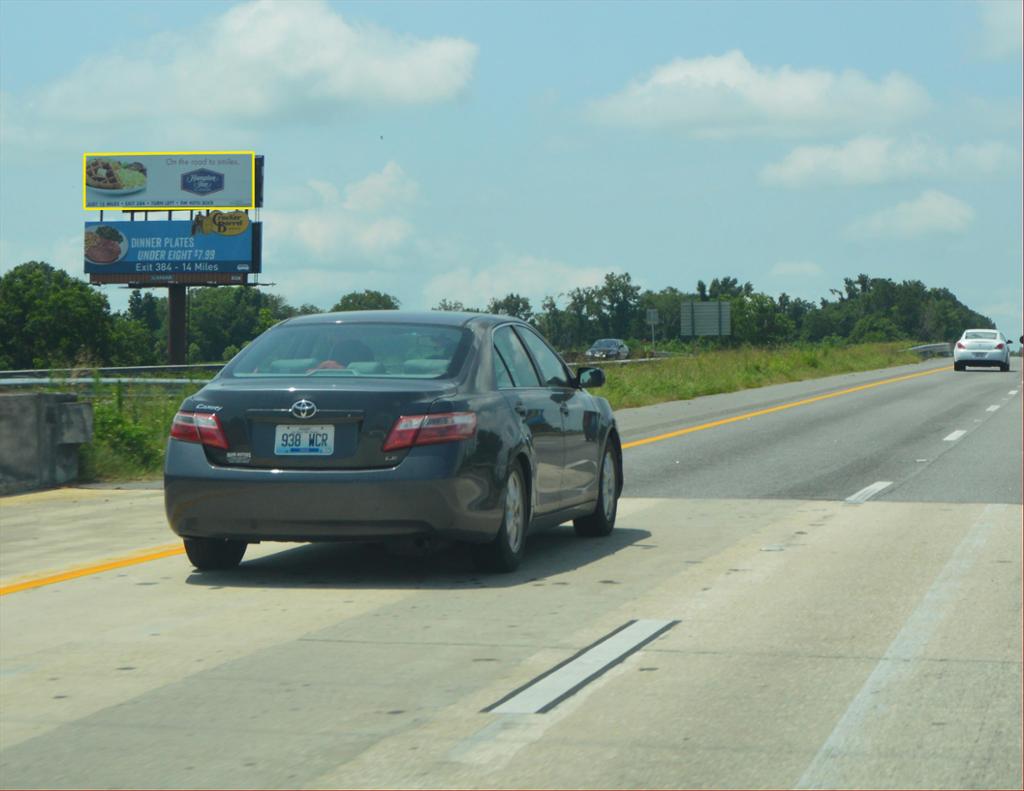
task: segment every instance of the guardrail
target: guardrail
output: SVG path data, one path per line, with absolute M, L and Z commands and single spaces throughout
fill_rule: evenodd
M 14 387 L 48 385 L 78 385 L 101 384 L 116 384 L 120 383 L 134 384 L 172 385 L 204 384 L 212 380 L 208 379 L 177 378 L 126 377 L 14 377 L 10 378 L 0 378 L 0 387 Z
M 201 363 L 199 364 L 135 366 L 60 368 L 32 369 L 0 370 L 0 377 L 11 377 L 26 376 L 47 377 L 57 373 L 80 374 L 84 371 L 113 374 L 119 373 L 146 372 L 166 372 L 200 370 L 206 370 L 219 371 L 226 363 Z
M 113 376 L 109 374 L 140 374 L 147 373 L 200 372 L 207 371 L 215 373 L 223 367 L 225 363 L 203 363 L 188 365 L 131 366 L 84 368 L 26 369 L 0 371 L 0 387 L 27 387 L 43 385 L 66 385 L 112 384 L 185 385 L 194 384 L 201 385 L 210 381 L 209 377 L 199 378 L 187 376 L 177 378 L 163 377 L 150 377 L 134 375 L 124 376 Z M 87 371 L 90 371 L 97 375 L 82 375 Z
M 105 384 L 116 384 L 121 383 L 159 385 L 192 384 L 205 384 L 211 379 L 190 377 L 174 378 L 131 376 L 105 376 L 101 374 L 165 372 L 209 371 L 215 373 L 223 367 L 225 363 L 204 363 L 191 365 L 101 367 L 92 369 L 77 368 L 0 370 L 0 387 L 20 387 L 38 385 L 87 385 L 92 383 Z M 584 360 L 568 363 L 573 367 L 635 364 L 668 359 L 660 356 L 619 360 Z M 95 371 L 99 376 L 81 375 L 84 370 Z M 69 374 L 65 376 L 55 375 L 62 373 Z
M 606 365 L 618 365 L 649 362 L 663 360 L 669 357 L 660 357 L 639 358 L 608 360 L 580 360 L 566 363 L 571 366 L 589 366 L 600 367 Z
M 941 356 L 953 356 L 952 344 L 948 343 L 937 343 L 933 344 L 925 344 L 912 347 L 907 350 L 920 354 L 924 357 Z

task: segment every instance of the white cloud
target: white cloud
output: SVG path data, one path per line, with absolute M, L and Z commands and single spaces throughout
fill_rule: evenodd
M 1015 302 L 1005 301 L 1003 302 L 985 305 L 979 310 L 982 314 L 990 316 L 1015 316 L 1019 319 L 1022 313 L 1022 306 L 1020 302 Z
M 396 162 L 388 162 L 383 171 L 369 175 L 361 181 L 348 186 L 345 191 L 344 208 L 355 211 L 375 211 L 385 206 L 399 202 L 407 202 L 415 199 L 418 191 L 417 184 L 407 176 Z
M 988 0 L 980 4 L 982 25 L 981 38 L 981 50 L 987 57 L 998 59 L 1019 56 L 1024 48 L 1024 4 L 1019 0 Z
M 756 134 L 801 135 L 827 130 L 871 128 L 903 122 L 922 113 L 931 104 L 926 91 L 909 77 L 893 72 L 875 82 L 856 70 L 837 72 L 813 69 L 755 67 L 740 51 L 734 50 L 723 55 L 692 59 L 678 59 L 655 68 L 646 79 L 634 81 L 625 89 L 596 103 L 592 109 L 597 118 L 609 123 L 642 127 L 673 127 L 704 136 Z
M 40 120 L 78 122 L 99 127 L 181 117 L 196 121 L 249 122 L 256 121 L 301 122 L 352 104 L 425 104 L 452 99 L 464 89 L 471 78 L 478 47 L 463 39 L 448 37 L 416 39 L 369 26 L 351 24 L 322 0 L 291 1 L 257 0 L 232 6 L 203 29 L 152 37 L 134 49 L 87 59 L 69 75 L 41 88 L 23 109 Z M 106 31 L 122 45 L 126 40 L 113 31 Z
M 346 293 L 371 289 L 397 296 L 402 280 L 393 272 L 382 270 L 352 270 L 336 267 L 326 270 L 321 266 L 288 266 L 287 271 L 280 271 L 272 278 L 277 284 L 273 292 L 283 297 L 292 305 L 312 304 L 323 310 L 328 310 Z M 402 307 L 410 307 L 402 300 Z
M 789 187 L 799 187 L 828 184 L 839 185 L 870 185 L 925 176 L 978 176 L 1014 170 L 1019 165 L 1019 155 L 1012 147 L 1000 142 L 988 142 L 962 145 L 950 148 L 927 140 L 898 141 L 891 138 L 857 137 L 841 145 L 814 145 L 796 147 L 779 162 L 769 164 L 761 170 L 761 180 L 768 184 Z
M 1020 155 L 1017 150 L 1005 144 L 992 141 L 978 144 L 967 144 L 956 147 L 951 154 L 951 170 L 973 174 L 995 173 L 1001 170 L 1017 169 L 1020 165 Z
M 823 274 L 823 269 L 816 263 L 809 261 L 787 261 L 776 263 L 771 269 L 769 275 L 777 277 L 817 277 Z
M 0 239 L 0 275 L 24 263 L 31 261 L 41 261 L 80 279 L 84 279 L 83 237 L 80 232 L 76 234 L 66 234 L 29 247 L 16 244 L 8 239 Z
M 416 194 L 418 187 L 395 162 L 388 162 L 382 171 L 344 188 L 345 199 L 341 199 L 342 191 L 333 183 L 316 180 L 307 181 L 307 196 L 313 199 L 313 204 L 293 209 L 264 209 L 265 246 L 276 256 L 293 257 L 296 249 L 303 251 L 314 263 L 335 265 L 348 261 L 352 267 L 356 266 L 355 260 L 375 259 L 399 249 L 411 236 L 413 228 L 409 221 L 393 213 Z
M 577 287 L 597 285 L 603 282 L 605 271 L 598 268 L 577 267 L 558 261 L 526 255 L 507 256 L 496 265 L 485 268 L 460 267 L 433 277 L 425 285 L 422 293 L 431 307 L 441 300 L 460 301 L 467 306 L 484 309 L 491 298 L 500 298 L 512 292 L 529 298 L 534 309 L 538 310 L 544 297 L 557 295 Z
M 973 222 L 974 210 L 965 202 L 937 190 L 928 190 L 921 193 L 916 199 L 898 204 L 857 220 L 847 228 L 848 235 L 857 238 L 910 238 L 937 233 L 961 233 Z

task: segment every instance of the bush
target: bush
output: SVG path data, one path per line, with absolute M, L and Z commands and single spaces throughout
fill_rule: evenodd
M 162 469 L 165 449 L 173 416 L 184 397 L 197 389 L 197 385 L 188 384 L 172 392 L 160 387 L 129 384 L 106 386 L 97 384 L 79 397 L 93 404 L 94 427 L 92 440 L 80 449 L 80 477 L 84 480 L 124 480 L 158 477 Z M 68 386 L 61 386 L 60 390 L 67 391 Z

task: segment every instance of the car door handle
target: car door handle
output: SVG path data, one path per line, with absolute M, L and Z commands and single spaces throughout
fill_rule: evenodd
M 513 408 L 516 413 L 525 418 L 527 414 L 527 410 L 525 406 L 521 403 L 516 403 Z

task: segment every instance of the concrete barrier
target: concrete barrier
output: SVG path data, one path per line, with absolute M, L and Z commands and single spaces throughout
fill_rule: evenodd
M 78 402 L 75 394 L 32 393 L 28 394 L 0 394 L 0 495 L 61 485 L 78 477 L 78 447 L 91 439 L 93 426 L 92 404 Z

